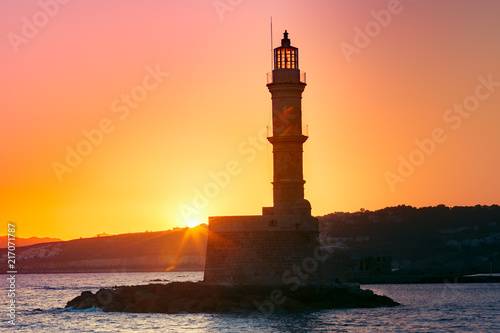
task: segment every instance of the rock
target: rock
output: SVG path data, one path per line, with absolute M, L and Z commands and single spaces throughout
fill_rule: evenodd
M 123 312 L 133 313 L 137 313 L 141 312 L 137 305 L 133 303 L 128 303 L 123 310 Z
M 257 308 L 256 307 L 253 303 L 254 302 L 246 301 L 240 301 L 239 303 L 238 301 L 238 305 L 242 310 L 246 310 L 253 311 Z
M 291 311 L 302 310 L 307 309 L 307 305 L 303 303 L 289 297 L 288 296 L 282 305 L 286 310 L 293 310 Z
M 97 303 L 98 301 L 98 306 L 101 308 L 106 306 L 112 302 L 114 297 L 112 290 L 106 289 L 101 289 L 95 294 Z
M 139 308 L 140 312 L 153 313 L 155 313 L 162 312 L 158 304 L 159 304 L 159 300 L 157 295 L 151 294 L 146 294 L 142 295 L 138 295 L 136 299 L 136 306 Z
M 359 293 L 360 295 L 367 296 L 372 296 L 374 295 L 373 291 L 367 289 L 365 290 L 360 290 Z
M 259 302 L 263 300 L 264 298 L 264 296 L 263 295 L 255 294 L 245 294 L 241 299 L 242 302 L 247 302 L 252 303 L 255 301 Z
M 238 304 L 228 299 L 222 299 L 218 301 L 215 310 L 216 313 L 222 313 L 238 310 L 239 308 Z
M 208 285 L 201 282 L 176 282 L 168 284 L 153 284 L 138 286 L 130 286 L 99 290 L 95 295 L 89 291 L 82 292 L 81 295 L 68 302 L 66 306 L 78 310 L 94 307 L 100 308 L 107 312 L 179 313 L 183 312 L 194 313 L 223 313 L 242 310 L 249 311 L 255 314 L 270 314 L 281 311 L 294 311 L 310 309 L 350 308 L 365 307 L 363 308 L 400 305 L 387 297 L 377 295 L 368 290 L 362 290 L 355 286 L 341 286 L 310 285 L 302 286 L 293 291 L 285 286 L 234 286 Z
M 200 301 L 198 307 L 199 305 L 200 312 L 214 312 L 216 308 L 217 304 L 217 302 L 215 299 L 207 298 Z
M 185 308 L 185 304 L 194 300 L 190 298 L 181 298 L 171 301 L 168 305 L 168 312 L 171 313 L 187 312 Z
M 199 307 L 200 300 L 192 300 L 184 303 L 184 310 L 189 313 L 195 313 L 200 312 Z
M 66 308 L 72 308 L 76 310 L 81 310 L 90 308 L 96 306 L 97 304 L 96 296 L 90 291 L 85 291 L 81 293 L 81 295 L 72 300 L 67 303 Z

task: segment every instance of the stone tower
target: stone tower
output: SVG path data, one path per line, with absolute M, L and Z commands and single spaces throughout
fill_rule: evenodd
M 302 160 L 303 144 L 307 139 L 307 132 L 303 131 L 301 105 L 302 93 L 306 85 L 305 80 L 305 74 L 301 75 L 298 65 L 298 49 L 291 46 L 287 31 L 285 31 L 280 47 L 274 49 L 274 68 L 267 86 L 272 95 L 272 136 L 267 139 L 273 144 L 273 167 L 274 171 L 273 184 L 274 214 L 281 215 L 303 214 L 310 215 L 310 204 L 304 197 L 303 165 Z
M 301 97 L 305 87 L 305 74 L 299 70 L 298 49 L 291 46 L 286 30 L 280 46 L 274 49 L 274 70 L 268 74 L 268 88 L 272 96 L 272 132 L 268 132 L 268 139 L 273 146 L 273 207 L 264 207 L 262 216 L 228 216 L 210 217 L 204 282 L 211 284 L 276 285 L 293 285 L 325 281 L 323 262 L 326 258 L 320 251 L 318 238 L 319 232 L 317 219 L 311 216 L 311 205 L 304 197 L 304 185 L 302 161 L 303 144 L 308 138 L 302 122 Z

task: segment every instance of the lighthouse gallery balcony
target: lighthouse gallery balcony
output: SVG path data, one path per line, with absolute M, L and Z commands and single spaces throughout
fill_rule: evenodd
M 280 69 L 279 71 L 280 77 L 279 79 L 275 79 L 273 74 L 275 74 L 275 72 L 268 72 L 267 75 L 267 84 L 280 83 L 286 83 L 286 81 L 291 82 L 300 82 L 304 84 L 306 84 L 306 72 L 301 71 L 292 69 L 290 70 L 284 69 Z M 289 81 L 285 79 L 285 75 L 289 80 Z M 289 72 L 287 73 L 285 74 L 285 72 Z

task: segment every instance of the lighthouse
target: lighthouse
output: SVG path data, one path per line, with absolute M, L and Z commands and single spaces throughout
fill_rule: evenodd
M 267 74 L 267 86 L 272 96 L 272 126 L 268 127 L 268 139 L 273 147 L 273 207 L 262 207 L 262 215 L 248 216 L 221 216 L 209 217 L 206 261 L 203 281 L 208 284 L 216 284 L 294 286 L 325 281 L 323 261 L 328 257 L 321 253 L 318 237 L 319 231 L 317 218 L 311 216 L 311 204 L 304 198 L 303 155 L 303 144 L 308 139 L 306 127 L 302 123 L 302 110 L 301 105 L 302 93 L 306 87 L 305 76 L 299 69 L 299 55 L 298 48 L 292 46 L 286 30 L 281 45 L 273 50 L 273 71 Z
M 268 82 L 267 86 L 272 96 L 272 136 L 267 138 L 273 146 L 273 199 L 274 203 L 273 214 L 280 215 L 303 214 L 310 215 L 311 208 L 309 202 L 304 199 L 303 158 L 303 144 L 307 139 L 307 127 L 302 124 L 302 110 L 301 105 L 302 93 L 306 85 L 305 80 L 305 74 L 299 70 L 299 54 L 298 49 L 292 46 L 286 30 L 280 46 L 274 49 L 274 67 L 272 73 L 268 74 Z

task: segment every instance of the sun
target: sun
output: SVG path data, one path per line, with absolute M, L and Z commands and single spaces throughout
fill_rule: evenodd
M 202 223 L 197 220 L 191 219 L 193 220 L 189 220 L 187 223 L 187 227 L 192 228 L 197 226 Z

